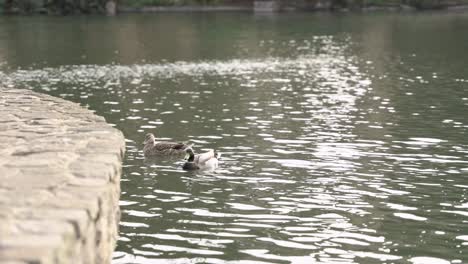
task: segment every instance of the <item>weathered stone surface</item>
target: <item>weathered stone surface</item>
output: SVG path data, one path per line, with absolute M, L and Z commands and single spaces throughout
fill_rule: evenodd
M 122 133 L 108 125 L 103 118 L 98 116 L 74 103 L 26 90 L 0 88 L 0 263 L 9 263 L 13 264 L 28 263 L 48 264 L 53 263 L 109 263 L 116 242 L 120 213 L 118 205 L 120 190 L 121 163 L 125 148 L 125 142 Z

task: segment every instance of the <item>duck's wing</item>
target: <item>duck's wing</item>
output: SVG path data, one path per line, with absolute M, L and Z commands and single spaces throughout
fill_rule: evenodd
M 196 159 L 197 163 L 202 164 L 206 163 L 209 160 L 215 158 L 215 154 L 214 150 L 213 150 L 208 151 L 208 152 L 196 155 L 197 156 Z
M 183 143 L 175 143 L 172 145 L 172 149 L 183 150 L 184 150 L 189 147 L 189 146 Z
M 190 146 L 183 143 L 167 142 L 158 142 L 154 147 L 159 151 L 170 150 L 168 149 L 183 150 Z

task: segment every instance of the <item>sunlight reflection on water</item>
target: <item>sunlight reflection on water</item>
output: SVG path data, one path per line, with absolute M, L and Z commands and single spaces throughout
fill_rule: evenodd
M 0 84 L 9 87 L 21 86 L 67 98 L 91 107 L 124 132 L 127 138 L 127 154 L 122 182 L 122 221 L 118 248 L 114 255 L 114 263 L 264 263 L 361 263 L 394 262 L 403 259 L 400 253 L 408 244 L 414 247 L 419 234 L 413 234 L 409 242 L 406 234 L 400 234 L 401 220 L 405 221 L 405 232 L 421 231 L 420 226 L 432 221 L 436 228 L 466 244 L 465 237 L 434 219 L 434 213 L 466 216 L 466 204 L 455 199 L 450 203 L 444 203 L 441 197 L 433 198 L 443 204 L 429 206 L 428 200 L 447 180 L 453 188 L 468 189 L 462 182 L 442 177 L 466 170 L 466 163 L 459 154 L 468 152 L 468 146 L 450 144 L 449 140 L 421 135 L 402 138 L 390 136 L 392 130 L 380 122 L 379 115 L 373 123 L 366 115 L 378 112 L 361 101 L 378 101 L 382 111 L 395 112 L 389 100 L 372 95 L 374 84 L 364 64 L 355 56 L 349 54 L 347 45 L 328 36 L 293 44 L 290 52 L 298 56 L 204 61 L 188 61 L 125 65 L 70 65 L 60 67 L 0 72 Z M 223 153 L 219 170 L 209 173 L 186 173 L 181 170 L 182 161 L 170 159 L 145 159 L 141 153 L 143 134 L 148 131 L 156 131 L 161 140 L 189 140 L 201 151 L 214 147 Z M 409 262 L 433 261 L 444 263 L 443 259 L 412 257 Z M 460 226 L 460 221 L 453 220 L 452 224 Z M 275 45 L 262 42 L 262 46 Z

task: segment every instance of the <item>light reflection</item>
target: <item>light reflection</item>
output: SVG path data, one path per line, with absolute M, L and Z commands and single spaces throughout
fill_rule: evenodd
M 122 193 L 122 236 L 113 263 L 198 263 L 264 263 L 279 262 L 308 263 L 360 263 L 362 258 L 380 262 L 401 260 L 399 249 L 401 222 L 420 231 L 435 216 L 448 215 L 452 226 L 460 226 L 456 216 L 467 217 L 465 201 L 451 195 L 452 190 L 465 191 L 468 187 L 461 179 L 447 176 L 462 176 L 465 172 L 467 147 L 440 136 L 421 133 L 403 136 L 391 130 L 400 123 L 391 113 L 401 110 L 390 95 L 375 95 L 375 80 L 385 81 L 387 74 L 372 78 L 364 70 L 359 58 L 347 54 L 348 45 L 328 36 L 316 36 L 315 40 L 287 42 L 294 56 L 252 59 L 203 60 L 124 65 L 71 65 L 53 68 L 0 72 L 0 85 L 10 87 L 19 85 L 88 104 L 125 132 L 128 147 L 122 185 L 129 189 Z M 188 140 L 201 150 L 215 147 L 223 152 L 220 169 L 211 174 L 182 172 L 179 161 L 143 159 L 140 143 L 146 130 L 161 131 L 162 140 Z M 426 257 L 414 257 L 409 260 L 415 263 L 444 263 L 445 260 Z M 464 126 L 456 118 L 441 118 L 438 123 L 451 127 Z M 466 243 L 466 236 L 446 229 L 447 236 L 454 236 L 461 243 Z M 416 77 L 401 78 L 402 82 L 419 83 L 432 81 Z M 229 252 L 239 255 L 237 262 L 222 258 Z M 275 46 L 275 41 L 261 41 L 263 47 Z M 446 202 L 434 205 L 429 201 L 433 198 Z M 312 50 L 314 45 L 323 45 L 323 51 Z M 414 92 L 404 92 L 404 97 L 414 97 Z M 442 223 L 437 230 L 446 230 Z M 444 79 L 439 73 L 435 79 Z

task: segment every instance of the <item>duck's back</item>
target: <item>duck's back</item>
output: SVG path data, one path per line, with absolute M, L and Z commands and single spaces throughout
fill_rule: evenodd
M 154 145 L 154 146 L 158 151 L 162 151 L 171 149 L 172 150 L 179 150 L 183 151 L 188 147 L 187 145 L 182 143 L 168 142 L 159 142 Z
M 215 158 L 215 155 L 214 150 L 210 150 L 207 152 L 195 155 L 195 162 L 200 164 L 204 164 L 205 163 L 211 159 Z
M 182 143 L 168 142 L 159 142 L 153 145 L 145 145 L 144 149 L 144 153 L 146 156 L 161 155 L 181 155 L 185 154 L 185 149 L 189 147 L 188 145 Z
M 214 170 L 218 168 L 218 160 L 217 158 L 213 158 L 208 160 L 202 165 L 200 165 L 200 168 L 203 169 Z

